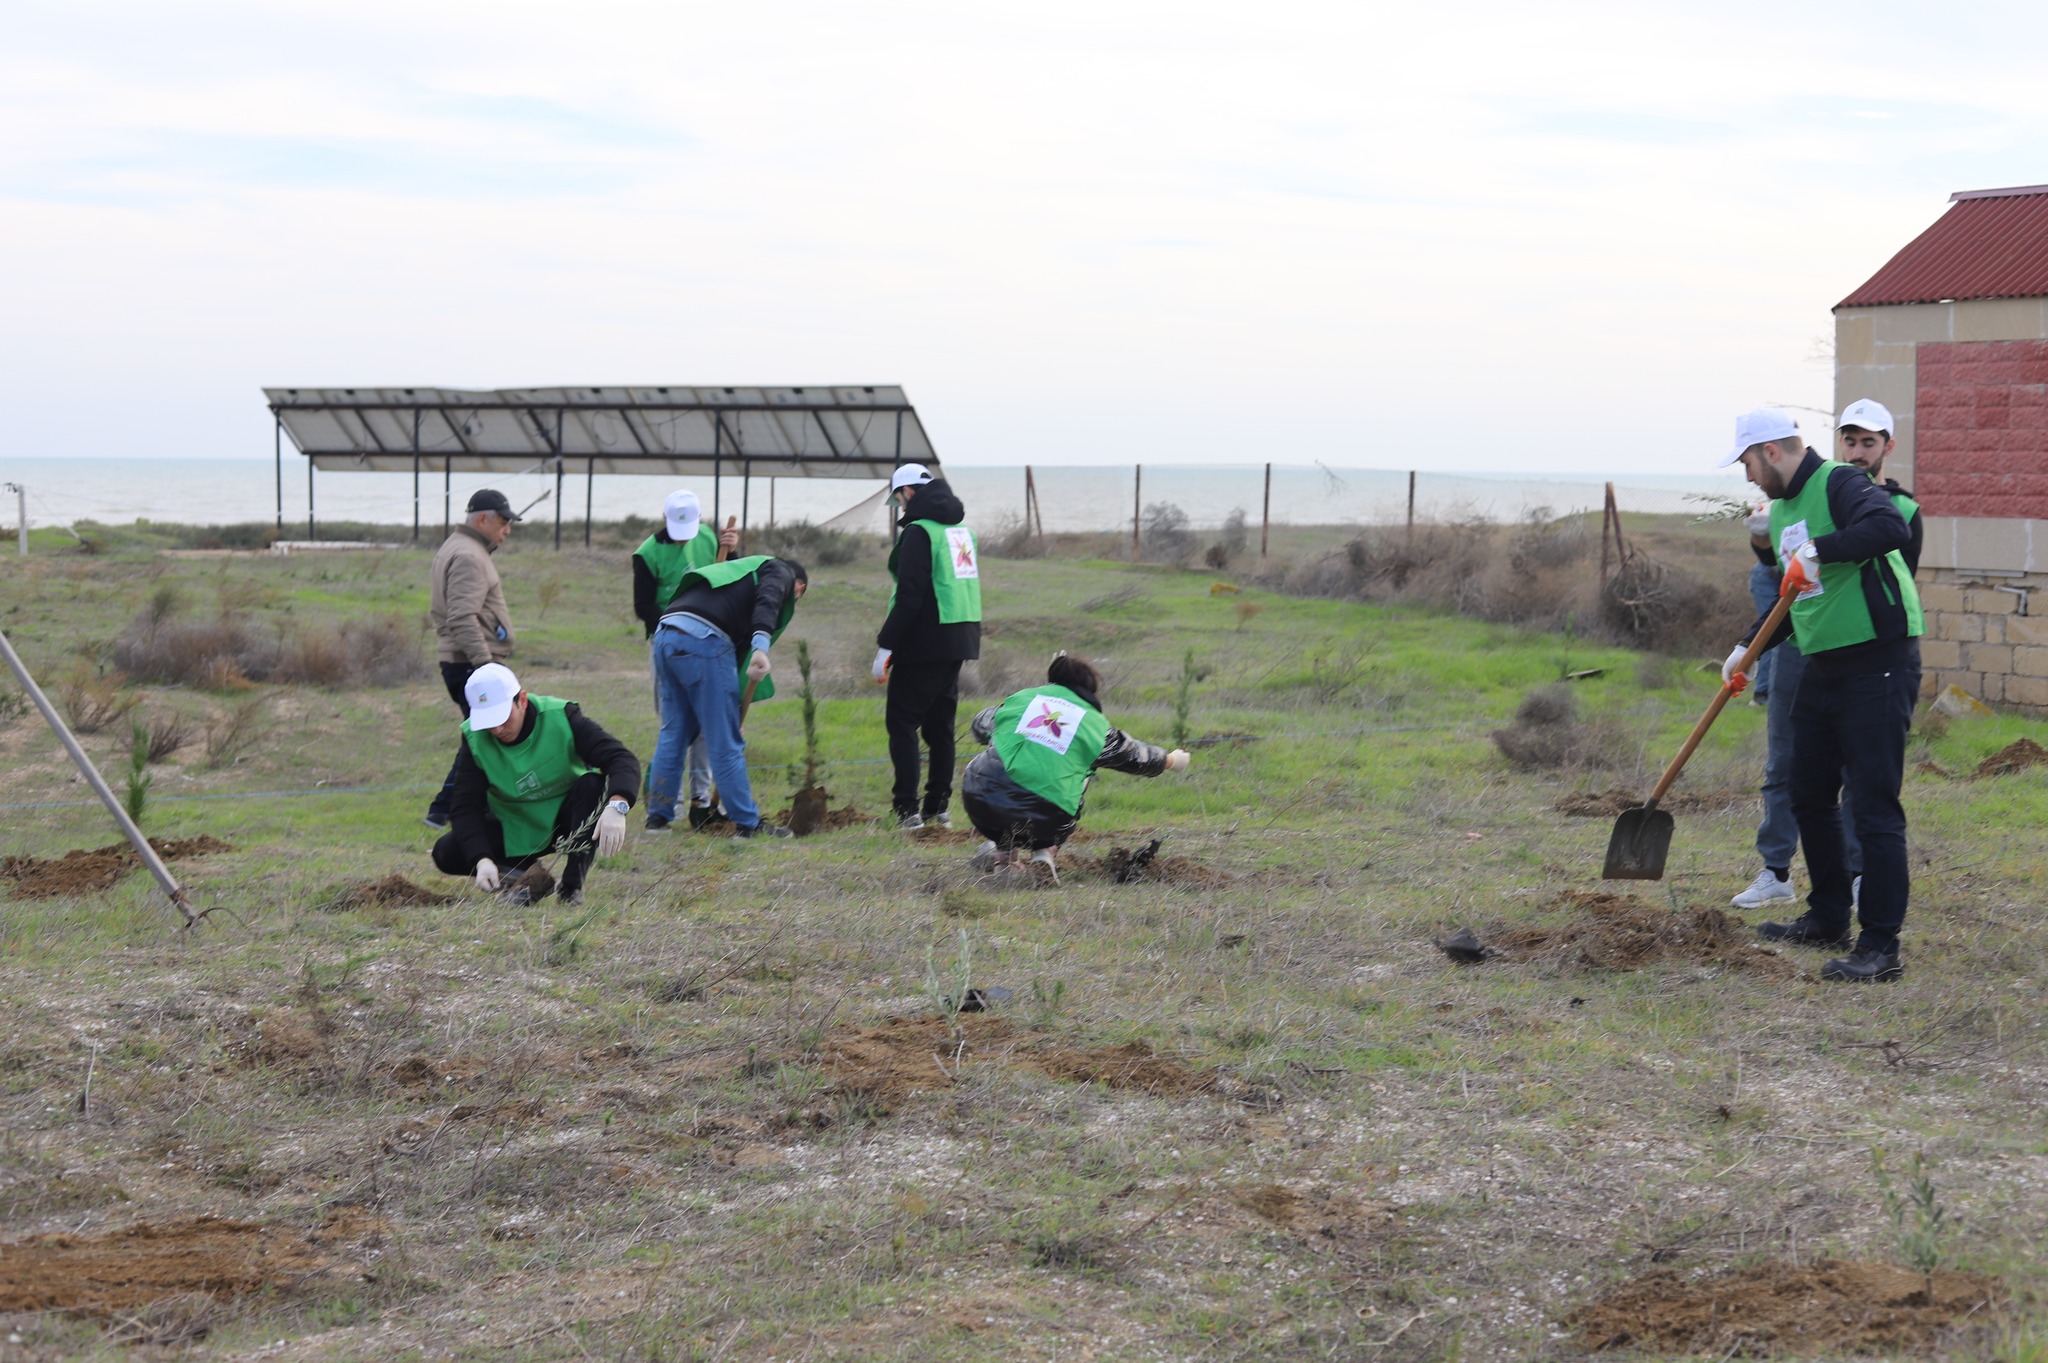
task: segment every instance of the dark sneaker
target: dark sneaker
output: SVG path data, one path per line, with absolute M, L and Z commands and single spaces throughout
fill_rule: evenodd
M 1876 982 L 1897 980 L 1903 976 L 1902 957 L 1895 945 L 1890 951 L 1874 948 L 1859 948 L 1846 957 L 1828 960 L 1820 972 L 1822 980 L 1851 982 Z
M 645 832 L 656 833 L 671 831 L 672 819 L 651 813 L 645 820 Z
M 1809 913 L 1789 922 L 1765 922 L 1758 924 L 1756 930 L 1759 937 L 1767 941 L 1828 948 L 1847 948 L 1850 944 L 1847 927 L 1831 928 L 1812 918 Z
M 724 815 L 715 807 L 708 804 L 693 804 L 689 808 L 687 817 L 689 825 L 693 830 L 702 828 L 721 819 Z
M 580 906 L 583 901 L 584 895 L 581 887 L 573 890 L 565 889 L 558 890 L 558 899 L 562 905 L 570 907 Z
M 922 816 L 914 812 L 899 816 L 898 828 L 902 831 L 918 831 L 925 827 L 926 821 Z
M 422 823 L 429 828 L 437 830 L 445 830 L 449 825 L 449 819 L 447 815 L 434 811 L 429 811 L 422 819 Z
M 795 836 L 790 829 L 781 825 L 770 825 L 764 823 L 748 828 L 739 828 L 733 836 L 740 839 L 750 839 L 760 837 L 775 839 L 785 839 Z
M 515 886 L 504 893 L 504 900 L 507 905 L 513 907 L 522 907 L 529 906 L 533 901 L 532 890 L 524 884 Z

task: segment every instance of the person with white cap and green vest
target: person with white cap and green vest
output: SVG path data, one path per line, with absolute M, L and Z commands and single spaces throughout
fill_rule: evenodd
M 682 755 L 701 733 L 720 799 L 740 838 L 791 836 L 787 828 L 764 824 L 751 793 L 740 726 L 744 711 L 743 680 L 756 699 L 774 695 L 770 647 L 787 627 L 808 583 L 802 563 L 760 554 L 687 570 L 661 618 L 654 642 L 662 728 L 648 794 L 649 820 L 674 821 L 681 783 Z
M 901 465 L 892 475 L 892 494 L 902 505 L 898 536 L 887 561 L 893 584 L 888 614 L 878 634 L 872 676 L 887 687 L 885 725 L 894 775 L 892 804 L 901 828 L 918 829 L 928 823 L 949 827 L 960 672 L 964 662 L 979 658 L 982 610 L 978 544 L 961 503 L 947 482 L 919 463 Z M 918 789 L 920 736 L 928 753 L 928 770 L 921 802 Z
M 1183 750 L 1166 751 L 1108 725 L 1099 698 L 1103 682 L 1091 662 L 1062 651 L 1053 656 L 1044 686 L 1026 688 L 977 714 L 970 727 L 975 740 L 989 746 L 968 764 L 962 780 L 962 802 L 971 821 L 986 840 L 971 863 L 984 871 L 1010 864 L 1023 851 L 1057 883 L 1056 853 L 1077 829 L 1091 777 L 1101 767 L 1147 777 L 1188 769 L 1190 755 Z
M 1798 644 L 1789 639 L 1764 656 L 1771 669 L 1766 721 L 1767 743 L 1762 793 L 1763 810 L 1755 845 L 1763 866 L 1752 883 L 1730 900 L 1737 908 L 1756 909 L 1797 899 L 1790 867 L 1799 845 L 1797 824 L 1791 808 L 1792 708 L 1806 665 Z M 1836 458 L 1860 469 L 1881 486 L 1907 524 L 1909 541 L 1900 552 L 1908 573 L 1916 576 L 1925 531 L 1919 507 L 1909 491 L 1882 475 L 1885 459 L 1894 447 L 1894 420 L 1888 409 L 1870 398 L 1849 403 L 1837 425 Z M 1770 538 L 1767 501 L 1763 514 L 1752 523 L 1751 546 L 1759 562 L 1753 573 L 1766 579 L 1769 587 L 1758 595 L 1758 611 L 1767 611 L 1775 600 L 1780 577 L 1775 548 Z M 1844 785 L 1843 857 L 1855 899 L 1859 894 L 1864 862 L 1853 815 L 1853 787 Z
M 1812 882 L 1805 913 L 1794 921 L 1761 923 L 1758 936 L 1777 942 L 1851 949 L 1822 967 L 1821 979 L 1841 981 L 1892 981 L 1904 973 L 1899 938 L 1910 894 L 1905 815 L 1900 801 L 1906 742 L 1921 682 L 1919 639 L 1925 628 L 1917 591 L 1902 554 L 1912 536 L 1892 497 L 1861 470 L 1808 451 L 1791 417 L 1768 407 L 1742 415 L 1725 466 L 1739 461 L 1752 482 L 1770 498 L 1769 539 L 1783 573 L 1781 592 L 1794 596 L 1789 618 L 1766 648 L 1792 637 L 1806 662 L 1791 709 L 1791 803 Z M 1864 858 L 1859 896 L 1843 856 L 1842 809 L 1844 788 Z M 1736 670 L 1761 617 L 1723 663 L 1723 679 L 1740 690 L 1747 680 Z M 1861 929 L 1851 942 L 1852 916 Z
M 475 670 L 464 687 L 468 710 L 452 778 L 451 827 L 431 849 L 436 868 L 447 874 L 473 876 L 479 889 L 493 893 L 546 854 L 567 853 L 557 892 L 564 903 L 580 902 L 587 873 L 595 855 L 614 855 L 623 844 L 627 816 L 639 787 L 640 765 L 629 748 L 583 714 L 576 702 L 526 693 L 511 669 L 493 662 Z
M 678 592 L 685 571 L 735 556 L 740 536 L 732 517 L 723 531 L 715 531 L 702 521 L 700 502 L 695 492 L 681 488 L 668 495 L 663 506 L 663 525 L 636 549 L 632 559 L 634 612 L 646 631 L 657 718 L 660 713 L 660 688 L 652 644 L 665 606 Z M 697 828 L 712 819 L 711 780 L 702 734 L 685 755 L 690 797 L 690 823 Z M 649 831 L 666 831 L 669 821 L 649 819 Z M 663 757 L 658 746 L 649 769 L 662 765 Z

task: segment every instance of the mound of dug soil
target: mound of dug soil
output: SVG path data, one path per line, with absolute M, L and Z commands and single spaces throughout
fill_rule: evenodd
M 131 847 L 125 842 L 90 850 L 75 850 L 58 859 L 44 860 L 20 856 L 0 857 L 0 879 L 10 880 L 17 897 L 42 898 L 91 893 L 109 888 L 141 863 Z M 230 844 L 208 835 L 185 839 L 149 839 L 149 846 L 166 862 L 234 850 Z
M 1114 847 L 1100 856 L 1082 854 L 1060 857 L 1060 873 L 1063 879 L 1086 878 L 1106 880 L 1116 884 L 1155 883 L 1201 887 L 1224 885 L 1238 879 L 1233 874 L 1208 867 L 1188 858 L 1157 855 L 1159 843 L 1156 839 L 1151 845 L 1127 849 Z
M 984 1064 L 1028 1071 L 1071 1082 L 1100 1082 L 1109 1087 L 1180 1098 L 1215 1088 L 1216 1072 L 1194 1069 L 1139 1042 L 1089 1049 L 1067 1047 L 1053 1038 L 1021 1033 L 1001 1018 L 982 1015 L 960 1024 L 966 1048 L 960 1048 L 939 1018 L 895 1018 L 875 1027 L 841 1030 L 821 1042 L 822 1064 L 841 1091 L 861 1096 L 885 1112 L 913 1094 L 949 1087 L 958 1068 Z
M 1996 776 L 2013 774 L 2031 767 L 2048 765 L 2048 750 L 2030 738 L 2022 738 L 1987 758 L 1975 769 L 1972 779 L 1984 779 Z
M 1555 810 L 1572 817 L 1613 817 L 1642 805 L 1645 797 L 1642 793 L 1619 786 L 1600 792 L 1575 792 L 1560 797 L 1552 804 Z M 1659 804 L 1660 809 L 1673 813 L 1717 813 L 1755 803 L 1759 797 L 1756 791 L 1734 790 L 1700 792 L 1671 791 Z
M 2002 1299 L 2004 1289 L 1994 1280 L 1968 1273 L 1940 1272 L 1929 1278 L 1896 1266 L 1869 1262 L 1823 1260 L 1803 1268 L 1771 1263 L 1702 1280 L 1688 1280 L 1672 1270 L 1654 1271 L 1575 1311 L 1564 1320 L 1593 1352 L 1620 1348 L 1714 1357 L 1777 1357 L 1787 1355 L 1918 1352 L 1935 1343 L 1946 1329 Z
M 369 907 L 401 907 L 445 905 L 456 901 L 457 896 L 432 891 L 419 886 L 400 875 L 394 874 L 377 880 L 352 882 L 337 889 L 322 907 L 336 912 Z
M 1758 948 L 1748 926 L 1711 907 L 1674 913 L 1630 897 L 1590 891 L 1571 891 L 1544 907 L 1571 915 L 1571 920 L 1559 925 L 1517 929 L 1486 940 L 1509 960 L 1525 961 L 1544 956 L 1557 956 L 1598 968 L 1629 970 L 1674 963 L 1721 966 L 1777 978 L 1800 978 L 1803 973 L 1789 960 Z
M 98 1235 L 45 1235 L 0 1246 L 0 1311 L 70 1310 L 102 1316 L 131 1312 L 154 1301 L 192 1293 L 228 1298 L 268 1287 L 284 1287 L 321 1268 L 325 1262 L 301 1232 L 275 1227 L 204 1217 L 157 1226 L 144 1224 Z

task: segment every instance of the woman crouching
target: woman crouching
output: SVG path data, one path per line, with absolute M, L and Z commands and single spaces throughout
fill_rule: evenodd
M 1046 685 L 1024 689 L 975 715 L 971 728 L 973 738 L 988 747 L 969 763 L 962 779 L 962 801 L 972 822 L 987 840 L 970 863 L 979 871 L 1012 864 L 1023 849 L 1057 884 L 1056 852 L 1076 830 L 1090 779 L 1098 767 L 1149 777 L 1187 769 L 1191 755 L 1180 749 L 1169 752 L 1110 727 L 1100 709 L 1101 676 L 1086 659 L 1059 652 L 1049 665 Z

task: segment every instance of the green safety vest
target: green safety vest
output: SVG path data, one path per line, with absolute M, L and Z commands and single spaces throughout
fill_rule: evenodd
M 933 564 L 932 578 L 939 620 L 943 624 L 982 621 L 977 540 L 973 532 L 964 525 L 947 526 L 934 521 L 919 519 L 909 523 L 925 529 L 931 549 Z M 902 539 L 900 534 L 889 555 L 887 567 L 894 582 Z M 888 604 L 894 609 L 895 589 L 893 585 Z
M 463 730 L 470 752 L 488 781 L 487 804 L 502 826 L 507 856 L 524 857 L 544 851 L 552 840 L 555 819 L 566 794 L 577 778 L 593 770 L 577 756 L 563 699 L 529 694 L 528 703 L 536 715 L 532 731 L 519 743 L 506 745 L 487 731 L 477 732 L 465 720 Z
M 1072 815 L 1079 816 L 1089 779 L 1106 743 L 1109 727 L 1104 716 L 1071 690 L 1054 684 L 1018 691 L 998 706 L 991 731 L 991 743 L 1009 775 L 1021 786 Z
M 655 581 L 657 609 L 665 606 L 678 592 L 683 575 L 690 569 L 717 561 L 719 549 L 716 532 L 708 525 L 700 524 L 699 533 L 686 543 L 664 542 L 651 535 L 635 550 L 635 557 L 646 564 Z
M 744 579 L 756 579 L 761 567 L 772 560 L 771 555 L 757 555 L 723 562 L 716 562 L 692 568 L 685 572 L 678 586 L 677 594 L 693 582 L 715 589 L 724 587 Z M 777 622 L 771 633 L 771 645 L 780 638 L 792 618 L 796 603 L 793 589 L 784 602 Z M 742 642 L 735 642 L 740 687 L 743 695 L 746 682 L 745 673 L 751 650 Z M 755 700 L 766 700 L 776 693 L 772 675 L 760 681 L 755 694 Z
M 1795 638 L 1802 653 L 1809 655 L 1871 641 L 1877 631 L 1862 587 L 1865 570 L 1876 573 L 1886 599 L 1904 604 L 1908 636 L 1920 636 L 1925 628 L 1918 594 L 1901 554 L 1895 549 L 1868 563 L 1846 562 L 1820 564 L 1820 584 L 1796 597 L 1791 612 Z M 1824 459 L 1796 497 L 1772 501 L 1770 512 L 1771 536 L 1781 568 L 1801 545 L 1837 530 L 1828 506 L 1827 489 L 1831 480 L 1844 474 L 1863 476 L 1850 465 Z

